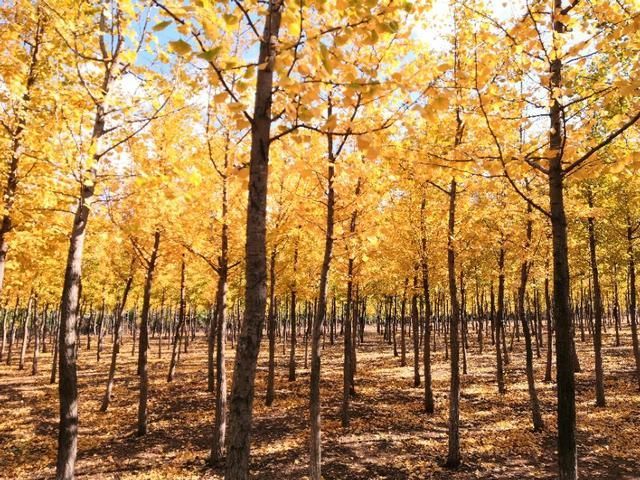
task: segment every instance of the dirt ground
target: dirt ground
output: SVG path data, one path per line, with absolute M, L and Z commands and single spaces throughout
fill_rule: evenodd
M 543 383 L 544 358 L 536 359 L 536 376 L 545 423 L 544 433 L 532 433 L 524 371 L 523 344 L 516 342 L 507 371 L 507 395 L 499 396 L 494 378 L 494 350 L 487 344 L 482 356 L 474 343 L 468 353 L 468 375 L 463 375 L 461 406 L 461 438 L 463 465 L 453 472 L 440 466 L 447 451 L 448 367 L 439 337 L 433 370 L 436 412 L 432 417 L 422 413 L 422 388 L 413 388 L 411 344 L 408 340 L 408 367 L 401 367 L 393 349 L 372 331 L 368 331 L 358 353 L 357 396 L 352 403 L 352 426 L 344 431 L 340 425 L 342 345 L 324 346 L 322 376 L 323 478 L 328 479 L 553 479 L 555 467 L 555 389 L 552 383 Z M 84 337 L 79 358 L 79 441 L 77 479 L 219 479 L 222 473 L 206 465 L 212 431 L 214 400 L 206 388 L 206 343 L 202 334 L 182 357 L 174 382 L 166 383 L 169 357 L 166 339 L 162 358 L 157 357 L 157 338 L 151 340 L 150 371 L 149 433 L 141 439 L 135 436 L 138 382 L 129 337 L 120 353 L 113 401 L 107 413 L 98 412 L 105 385 L 111 346 L 107 340 L 100 364 L 96 361 L 95 342 L 87 352 Z M 577 375 L 579 467 L 582 479 L 640 479 L 640 396 L 634 376 L 629 332 L 624 331 L 623 346 L 615 348 L 611 331 L 604 338 L 607 408 L 594 408 L 592 345 L 576 339 L 583 372 Z M 15 354 L 13 365 L 0 364 L 0 479 L 44 479 L 53 477 L 57 435 L 57 386 L 49 384 L 51 354 L 40 355 L 40 374 L 32 377 L 30 356 L 24 371 L 19 371 Z M 265 407 L 266 370 L 265 341 L 257 377 L 251 464 L 252 479 L 302 479 L 307 475 L 308 369 L 303 368 L 304 347 L 299 340 L 299 373 L 297 382 L 287 382 L 287 356 L 278 344 L 276 376 L 276 399 L 272 407 Z M 233 350 L 229 350 L 228 373 L 231 378 Z

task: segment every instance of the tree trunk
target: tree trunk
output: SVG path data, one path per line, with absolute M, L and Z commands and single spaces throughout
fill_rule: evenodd
M 554 152 L 550 161 L 548 171 L 550 208 L 552 231 L 553 261 L 553 316 L 556 329 L 556 352 L 558 411 L 558 450 L 559 480 L 577 480 L 576 423 L 575 394 L 574 353 L 570 304 L 569 299 L 570 295 L 567 230 L 567 223 L 564 204 L 562 155 L 564 142 L 564 136 L 561 106 L 557 98 L 553 98 L 550 110 L 550 150 Z M 550 92 L 562 88 L 562 60 L 554 57 L 550 66 Z M 566 29 L 561 20 L 556 17 L 562 9 L 562 0 L 554 0 L 551 14 L 554 32 L 561 35 Z
M 58 354 L 58 343 L 57 338 L 59 334 L 59 321 L 58 316 L 59 318 L 58 312 L 56 312 L 56 326 L 54 332 L 56 340 L 54 343 L 54 349 L 52 359 L 52 363 L 50 379 L 50 384 L 55 384 L 57 376 Z
M 294 252 L 293 267 L 293 278 L 291 291 L 290 316 L 291 334 L 290 332 L 291 341 L 289 365 L 289 381 L 296 381 L 296 354 L 297 332 L 297 291 L 297 285 L 296 280 L 298 256 L 298 240 L 297 238 Z
M 505 312 L 504 301 L 505 279 L 504 265 L 505 261 L 504 238 L 501 239 L 498 262 L 499 274 L 497 301 L 497 312 L 495 320 L 495 330 L 496 340 L 495 344 L 496 350 L 496 377 L 498 385 L 498 390 L 500 394 L 506 393 L 506 389 L 504 379 L 503 354 L 503 349 L 506 350 L 504 339 L 504 322 Z
M 633 246 L 633 238 L 634 231 L 629 214 L 627 212 L 627 249 L 628 263 L 629 285 L 629 311 L 632 335 L 632 341 L 633 353 L 635 360 L 636 370 L 639 389 L 640 389 L 640 348 L 638 335 L 637 318 L 636 281 L 635 254 Z
M 275 384 L 275 370 L 276 326 L 276 310 L 275 287 L 276 287 L 275 268 L 277 252 L 274 246 L 271 252 L 270 261 L 269 286 L 269 305 L 267 321 L 268 335 L 269 342 L 268 363 L 267 389 L 265 402 L 267 406 L 273 405 Z
M 413 281 L 412 302 L 411 308 L 412 324 L 412 330 L 414 366 L 414 387 L 419 387 L 421 382 L 419 366 L 420 362 L 419 355 L 420 329 L 419 328 L 419 315 L 417 299 L 418 299 L 417 291 L 418 285 L 418 278 L 416 274 Z
M 2 323 L 2 336 L 0 346 L 0 362 L 3 360 L 4 356 L 5 344 L 7 339 L 6 334 L 7 334 L 6 325 L 8 310 L 6 306 L 6 304 L 3 310 Z
M 227 396 L 226 365 L 227 310 L 228 266 L 228 225 L 225 221 L 222 227 L 218 290 L 216 302 L 218 306 L 217 310 L 216 361 L 216 381 L 214 427 L 214 432 L 212 444 L 210 462 L 216 464 L 224 458 L 224 453 L 226 434 L 226 424 L 227 414 L 226 410 Z M 223 217 L 227 213 L 225 200 L 223 208 Z M 226 180 L 225 178 L 224 196 L 226 199 Z
M 105 312 L 105 300 L 103 295 L 101 310 L 99 314 L 97 325 L 97 336 L 98 334 L 97 343 L 97 347 L 96 358 L 97 362 L 100 362 L 103 345 L 104 326 Z
M 352 325 L 351 318 L 351 306 L 353 294 L 353 275 L 354 259 L 349 257 L 348 266 L 348 277 L 346 305 L 344 311 L 344 352 L 343 375 L 343 395 L 341 423 L 343 428 L 347 428 L 350 423 L 350 399 L 351 393 L 350 389 L 351 385 L 351 373 L 352 367 L 351 363 L 352 353 L 351 355 L 352 348 L 351 344 L 353 339 L 351 329 Z M 355 212 L 352 215 L 352 225 L 354 224 Z
M 352 322 L 350 317 L 352 312 L 354 277 L 354 266 L 355 260 L 351 254 L 348 263 L 348 272 L 347 295 L 343 321 L 344 328 L 343 377 L 343 398 L 341 416 L 342 427 L 347 428 L 350 423 L 350 402 L 351 396 L 355 395 L 355 351 L 354 336 L 352 330 Z M 357 228 L 358 209 L 356 207 L 351 214 L 349 233 L 351 237 L 355 235 Z M 356 183 L 355 193 L 356 199 L 361 193 L 362 183 L 360 177 Z
M 427 255 L 427 244 L 425 218 L 426 198 L 423 196 L 421 204 L 421 214 L 420 218 L 421 236 L 421 253 L 420 251 L 423 294 L 425 306 L 424 331 L 423 347 L 424 385 L 424 404 L 425 412 L 429 414 L 434 414 L 434 400 L 432 386 L 431 361 L 431 319 L 432 315 L 431 306 L 429 282 L 429 275 Z
M 614 293 L 613 306 L 613 311 L 615 334 L 615 346 L 617 347 L 621 346 L 620 338 L 621 318 L 621 311 L 620 306 L 618 284 L 617 266 L 614 262 L 614 271 L 612 280 Z
M 264 32 L 261 38 L 258 62 L 261 66 L 257 73 L 253 118 L 251 124 L 251 142 L 246 233 L 245 311 L 236 353 L 229 413 L 229 438 L 225 480 L 246 480 L 248 476 L 252 414 L 256 365 L 265 313 L 266 295 L 266 217 L 268 173 L 273 77 L 273 69 L 276 56 L 275 48 L 279 34 L 283 2 L 279 0 L 270 0 L 265 16 Z
M 130 274 L 126 281 L 121 301 L 117 308 L 114 329 L 114 335 L 112 348 L 111 361 L 106 389 L 103 398 L 100 411 L 105 412 L 107 411 L 111 399 L 115 376 L 116 366 L 120 345 L 120 337 L 122 318 L 127 299 L 133 280 L 133 274 Z
M 569 274 L 567 236 L 567 224 L 564 210 L 562 176 L 560 169 L 560 159 L 552 163 L 552 172 L 550 176 L 550 188 L 552 219 L 554 268 L 553 283 L 553 315 L 556 328 L 556 357 L 558 396 L 558 452 L 560 480 L 575 480 L 577 476 L 576 430 L 574 359 L 574 350 L 569 299 Z
M 545 289 L 545 306 L 547 325 L 547 347 L 546 368 L 544 382 L 551 382 L 552 378 L 552 361 L 553 339 L 553 327 L 551 309 L 552 311 L 549 289 L 549 278 L 545 277 L 544 287 Z
M 588 218 L 588 226 L 590 258 L 593 288 L 594 319 L 595 321 L 593 335 L 595 362 L 595 369 L 596 381 L 595 385 L 596 395 L 596 406 L 602 407 L 606 406 L 602 351 L 602 320 L 603 314 L 602 299 L 602 295 L 600 286 L 596 247 L 597 243 L 595 228 L 595 219 L 591 214 Z M 593 200 L 593 193 L 590 188 L 587 192 L 588 205 L 591 210 L 594 207 Z
M 147 406 L 149 381 L 148 376 L 148 364 L 147 360 L 148 348 L 148 325 L 150 309 L 151 292 L 152 288 L 154 271 L 155 270 L 160 240 L 160 231 L 156 230 L 154 237 L 154 243 L 150 258 L 148 261 L 143 296 L 143 302 L 141 316 L 139 339 L 139 362 L 140 390 L 138 412 L 137 435 L 142 436 L 147 433 Z
M 80 198 L 75 214 L 72 227 L 63 288 L 62 292 L 58 350 L 59 368 L 59 386 L 60 416 L 58 438 L 56 473 L 56 480 L 72 480 L 74 476 L 75 463 L 77 451 L 78 419 L 77 369 L 76 364 L 76 324 L 78 320 L 79 300 L 82 266 L 82 256 L 88 218 L 90 209 L 87 203 L 93 194 L 93 184 L 82 184 Z
M 34 299 L 34 294 L 32 293 L 29 298 L 26 312 L 24 318 L 23 322 L 22 345 L 20 357 L 19 362 L 19 369 L 22 370 L 24 369 L 24 365 L 28 342 L 29 344 L 29 324 L 31 316 L 32 311 L 32 307 Z M 37 336 L 37 329 L 36 334 Z
M 460 449 L 459 426 L 460 375 L 459 366 L 459 328 L 460 314 L 457 293 L 455 270 L 455 246 L 454 242 L 455 232 L 456 179 L 452 177 L 449 194 L 450 199 L 449 208 L 447 258 L 449 291 L 451 306 L 450 329 L 449 333 L 450 343 L 450 364 L 451 370 L 449 400 L 448 443 L 448 453 L 445 465 L 450 468 L 457 468 L 461 462 Z
M 334 215 L 335 201 L 334 179 L 336 158 L 334 154 L 333 137 L 330 133 L 327 137 L 329 158 L 327 174 L 327 208 L 325 244 L 323 261 L 321 269 L 317 306 L 313 321 L 312 330 L 310 387 L 310 480 L 321 480 L 321 425 L 320 402 L 320 372 L 321 368 L 320 347 L 320 339 L 326 314 L 328 280 L 333 248 Z M 331 103 L 329 102 L 328 116 L 331 116 Z
M 172 348 L 172 353 L 167 378 L 167 382 L 172 382 L 178 362 L 178 357 L 180 349 L 180 339 L 184 328 L 184 324 L 186 319 L 185 310 L 185 260 L 183 255 L 182 260 L 180 290 L 180 300 L 178 320 L 174 333 Z
M 6 364 L 9 365 L 11 364 L 14 342 L 15 344 L 16 321 L 19 315 L 19 311 L 20 299 L 18 295 L 12 314 L 12 318 L 10 326 Z
M 407 297 L 408 277 L 406 277 L 404 283 L 403 295 L 402 299 L 400 321 L 400 336 L 401 340 L 400 359 L 400 365 L 404 367 L 407 363 L 406 362 L 406 305 Z
M 38 319 L 39 319 L 37 308 L 37 296 L 38 295 L 34 296 L 33 315 L 34 339 L 34 348 L 32 364 L 32 370 L 31 374 L 35 376 L 38 372 L 38 358 L 40 346 L 40 331 Z
M 524 255 L 524 259 L 521 265 L 521 272 L 520 283 L 518 291 L 518 312 L 522 325 L 525 342 L 526 362 L 526 372 L 530 405 L 532 413 L 533 426 L 534 432 L 542 431 L 544 427 L 544 423 L 541 415 L 539 402 L 537 392 L 535 385 L 535 375 L 533 363 L 533 354 L 531 333 L 525 310 L 525 296 L 530 264 L 528 259 L 529 253 L 529 249 L 531 245 L 533 222 L 531 218 L 532 212 L 532 207 L 528 204 L 526 231 L 526 239 Z
M 215 392 L 215 350 L 217 326 L 218 310 L 219 306 L 216 300 L 216 302 L 213 311 L 209 310 L 209 317 L 207 337 L 207 392 Z M 218 293 L 216 293 L 216 299 L 218 298 Z

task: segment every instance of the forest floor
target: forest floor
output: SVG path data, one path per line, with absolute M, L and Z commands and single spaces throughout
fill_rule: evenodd
M 341 429 L 342 345 L 324 345 L 322 371 L 322 412 L 323 478 L 328 479 L 555 479 L 555 386 L 544 382 L 544 354 L 536 362 L 536 379 L 545 422 L 544 433 L 532 433 L 524 368 L 523 341 L 516 342 L 507 371 L 507 394 L 499 396 L 494 378 L 494 351 L 489 342 L 480 356 L 475 342 L 468 353 L 468 374 L 462 377 L 461 412 L 461 445 L 464 464 L 453 472 L 441 466 L 447 450 L 448 366 L 439 336 L 432 372 L 437 413 L 431 416 L 422 413 L 423 388 L 413 388 L 411 342 L 407 339 L 407 366 L 402 368 L 391 347 L 370 330 L 358 350 L 357 397 L 352 401 L 351 428 Z M 87 351 L 84 337 L 79 358 L 79 446 L 77 470 L 78 479 L 221 479 L 222 472 L 206 466 L 213 421 L 213 395 L 206 391 L 206 342 L 201 334 L 182 357 L 174 382 L 166 383 L 169 355 L 165 339 L 163 358 L 157 358 L 157 339 L 151 339 L 150 362 L 149 433 L 141 439 L 135 436 L 138 384 L 129 336 L 120 353 L 113 401 L 107 413 L 99 413 L 110 357 L 110 344 L 106 343 L 100 364 L 96 359 L 95 344 Z M 577 375 L 578 447 L 581 479 L 640 479 L 640 396 L 634 376 L 629 331 L 624 332 L 622 347 L 614 347 L 611 331 L 604 338 L 607 408 L 596 409 L 594 405 L 593 357 L 591 343 L 576 340 L 583 371 Z M 52 479 L 55 464 L 58 408 L 57 386 L 49 384 L 51 354 L 40 355 L 40 374 L 31 377 L 31 361 L 19 372 L 16 355 L 12 366 L 0 365 L 0 479 Z M 252 479 L 303 479 L 307 474 L 308 409 L 309 371 L 304 366 L 304 346 L 299 341 L 298 380 L 287 382 L 287 361 L 280 343 L 277 350 L 276 397 L 273 407 L 265 407 L 266 363 L 265 341 L 257 375 L 251 466 Z M 228 373 L 231 378 L 234 350 L 228 350 Z

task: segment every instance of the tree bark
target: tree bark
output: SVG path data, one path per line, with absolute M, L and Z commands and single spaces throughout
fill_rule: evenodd
M 412 327 L 413 350 L 414 370 L 414 387 L 419 387 L 421 382 L 420 372 L 419 367 L 420 363 L 419 352 L 420 333 L 419 322 L 418 299 L 417 289 L 418 287 L 418 278 L 416 274 L 413 280 L 413 284 L 411 305 Z
M 93 184 L 82 184 L 80 198 L 75 214 L 71 234 L 61 301 L 61 307 L 58 350 L 59 368 L 59 384 L 60 418 L 59 422 L 56 476 L 56 480 L 70 480 L 74 478 L 75 463 L 77 451 L 78 419 L 78 407 L 76 353 L 76 324 L 78 320 L 79 298 L 82 269 L 82 257 L 87 223 L 90 209 L 87 202 L 93 194 Z
M 328 148 L 326 229 L 324 255 L 321 270 L 316 312 L 313 319 L 311 341 L 310 404 L 310 480 L 321 480 L 321 424 L 320 401 L 320 372 L 321 368 L 320 347 L 320 341 L 327 308 L 327 294 L 329 273 L 332 256 L 333 244 L 335 197 L 334 182 L 336 158 L 334 154 L 333 135 L 327 134 Z M 329 100 L 328 117 L 332 112 L 331 104 Z
M 495 344 L 496 350 L 496 377 L 498 385 L 498 390 L 500 394 L 506 394 L 506 389 L 504 379 L 503 354 L 503 349 L 507 350 L 504 343 L 504 322 L 505 312 L 504 301 L 505 279 L 504 265 L 505 259 L 504 238 L 501 239 L 498 262 L 499 273 L 497 303 L 497 312 L 495 320 L 495 330 L 496 340 Z
M 421 250 L 420 254 L 421 262 L 422 283 L 425 308 L 424 328 L 423 349 L 424 385 L 424 404 L 425 412 L 429 414 L 433 414 L 435 409 L 432 385 L 431 362 L 431 319 L 432 315 L 431 306 L 429 282 L 429 273 L 427 255 L 427 245 L 425 216 L 426 204 L 426 198 L 423 196 L 421 204 L 421 215 L 420 219 L 421 233 Z
M 27 309 L 24 318 L 23 322 L 22 343 L 21 352 L 19 362 L 19 369 L 22 370 L 24 369 L 24 365 L 28 342 L 29 344 L 29 323 L 31 318 L 32 312 L 32 308 L 34 300 L 34 295 L 32 292 L 27 305 Z M 37 329 L 36 334 L 37 336 Z
M 597 244 L 595 228 L 595 219 L 591 214 L 587 220 L 588 224 L 589 244 L 590 258 L 593 288 L 594 319 L 595 321 L 593 335 L 595 362 L 595 372 L 596 380 L 595 384 L 596 402 L 596 406 L 601 407 L 606 406 L 602 351 L 602 321 L 603 315 L 602 298 L 597 261 Z M 589 188 L 587 192 L 588 205 L 591 210 L 594 206 L 593 192 Z
M 296 280 L 298 257 L 298 240 L 297 238 L 294 252 L 293 267 L 293 278 L 291 290 L 290 312 L 291 340 L 289 366 L 289 374 L 288 381 L 296 381 L 296 354 L 297 332 L 297 286 Z
M 249 174 L 249 185 L 246 228 L 246 279 L 244 319 L 237 345 L 229 413 L 229 438 L 225 480 L 246 480 L 248 476 L 250 448 L 250 438 L 256 366 L 265 314 L 266 294 L 266 215 L 269 155 L 273 77 L 273 71 L 276 54 L 275 48 L 279 33 L 284 0 L 269 0 L 265 18 L 264 31 L 261 38 L 258 62 L 261 66 L 257 73 L 253 118 L 251 124 L 251 144 Z
M 343 428 L 347 428 L 350 423 L 351 372 L 352 368 L 351 362 L 352 356 L 352 344 L 353 337 L 352 335 L 351 308 L 353 293 L 353 281 L 354 259 L 349 257 L 348 264 L 348 275 L 346 304 L 344 310 L 344 315 L 343 319 L 344 325 L 343 380 L 343 396 L 341 416 L 341 424 Z M 355 225 L 356 216 L 356 212 L 354 211 L 351 218 L 351 225 Z
M 552 311 L 549 289 L 549 279 L 547 275 L 544 282 L 545 296 L 545 307 L 547 326 L 547 351 L 545 375 L 544 381 L 549 383 L 552 379 L 553 334 Z
M 220 462 L 224 457 L 224 452 L 226 436 L 226 426 L 227 413 L 226 409 L 227 399 L 226 358 L 227 316 L 228 263 L 228 225 L 226 221 L 222 225 L 221 244 L 221 252 L 219 262 L 219 279 L 216 302 L 218 306 L 217 310 L 216 361 L 216 381 L 214 427 L 210 461 L 214 463 Z M 226 186 L 226 177 L 223 182 L 223 218 L 227 217 Z
M 185 260 L 183 255 L 182 259 L 180 289 L 180 301 L 178 317 L 178 322 L 175 329 L 172 346 L 172 353 L 167 378 L 167 382 L 172 382 L 175 375 L 175 371 L 177 367 L 180 343 L 180 339 L 184 329 L 184 324 L 186 320 L 186 316 L 185 311 L 186 307 L 185 302 Z
M 633 241 L 634 230 L 630 216 L 627 212 L 627 248 L 629 283 L 629 311 L 632 335 L 632 343 L 633 353 L 635 361 L 638 385 L 640 390 L 640 348 L 638 335 L 637 318 L 637 305 L 635 255 Z
M 217 326 L 218 310 L 219 306 L 216 300 L 216 302 L 213 311 L 209 310 L 209 321 L 207 335 L 207 392 L 215 392 L 215 350 Z M 218 295 L 216 292 L 216 298 L 217 300 Z
M 449 291 L 451 306 L 450 329 L 449 333 L 450 343 L 450 366 L 451 370 L 449 400 L 448 443 L 448 453 L 445 465 L 450 468 L 456 468 L 461 464 L 459 429 L 460 372 L 459 367 L 459 330 L 460 312 L 457 293 L 455 265 L 455 220 L 456 190 L 457 186 L 455 178 L 452 178 L 449 193 L 449 210 L 447 258 Z
M 56 324 L 55 330 L 54 332 L 55 336 L 54 349 L 52 358 L 52 362 L 50 378 L 50 384 L 55 384 L 57 376 L 58 354 L 58 347 L 59 343 L 57 339 L 59 335 L 59 312 L 56 312 L 55 320 Z
M 518 290 L 518 313 L 523 329 L 523 333 L 525 341 L 526 365 L 526 372 L 530 405 L 532 414 L 533 428 L 535 432 L 542 431 L 544 427 L 544 423 L 541 415 L 539 402 L 535 382 L 535 375 L 533 363 L 533 354 L 531 333 L 525 310 L 525 297 L 530 265 L 528 258 L 532 239 L 532 234 L 533 222 L 531 218 L 532 211 L 532 207 L 528 205 L 526 229 L 526 235 L 524 259 L 521 265 L 521 271 L 520 284 Z
M 567 225 L 564 203 L 564 194 L 562 158 L 564 141 L 564 135 L 561 106 L 557 98 L 553 98 L 550 110 L 550 150 L 554 153 L 550 160 L 548 172 L 553 255 L 553 316 L 556 329 L 556 353 L 558 410 L 558 452 L 559 480 L 577 480 L 576 423 L 574 357 L 571 312 L 569 299 L 570 295 L 568 254 Z M 554 92 L 562 87 L 562 59 L 554 58 L 550 65 L 550 91 Z M 551 15 L 554 32 L 560 36 L 567 28 L 557 16 L 562 9 L 562 0 L 554 0 Z
M 400 364 L 403 368 L 407 364 L 406 359 L 406 306 L 407 300 L 408 276 L 404 282 L 403 296 L 402 298 L 400 318 L 400 337 L 401 341 L 400 356 Z
M 154 237 L 154 242 L 150 257 L 148 261 L 143 296 L 143 302 L 141 316 L 139 339 L 139 362 L 140 390 L 138 412 L 137 435 L 142 436 L 147 433 L 147 412 L 148 390 L 149 385 L 147 356 L 149 343 L 148 338 L 148 326 L 150 310 L 151 291 L 152 289 L 154 272 L 156 265 L 160 240 L 160 231 L 156 230 Z
M 273 405 L 275 385 L 275 370 L 276 326 L 276 301 L 275 297 L 276 277 L 276 263 L 277 251 L 275 245 L 271 252 L 270 260 L 269 279 L 269 305 L 267 323 L 269 341 L 268 364 L 267 389 L 265 402 L 267 406 Z
M 34 339 L 34 347 L 32 363 L 32 370 L 31 374 L 35 376 L 38 372 L 38 358 L 40 347 L 40 341 L 41 333 L 39 325 L 39 317 L 37 309 L 37 295 L 34 296 L 33 315 Z M 45 320 L 43 317 L 43 321 Z
M 13 310 L 12 315 L 12 319 L 10 324 L 8 344 L 6 363 L 7 365 L 11 364 L 14 342 L 15 344 L 16 321 L 19 315 L 20 296 L 16 297 L 16 303 Z
M 5 303 L 5 307 L 3 308 L 2 323 L 2 336 L 0 346 L 0 362 L 3 360 L 4 356 L 5 344 L 7 339 L 6 334 L 7 334 L 6 325 L 8 313 L 7 305 Z
M 117 308 L 114 329 L 114 333 L 110 366 L 106 389 L 103 398 L 100 411 L 106 412 L 110 403 L 115 379 L 116 364 L 120 346 L 120 338 L 122 318 L 127 299 L 133 280 L 133 275 L 130 273 L 126 281 L 121 301 Z

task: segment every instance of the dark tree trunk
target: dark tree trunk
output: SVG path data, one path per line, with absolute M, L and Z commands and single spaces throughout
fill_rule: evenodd
M 450 468 L 456 468 L 461 464 L 459 426 L 460 375 L 459 366 L 459 329 L 460 313 L 457 292 L 455 270 L 455 260 L 456 252 L 454 243 L 455 229 L 456 181 L 452 178 L 449 193 L 449 208 L 447 258 L 449 291 L 451 306 L 450 329 L 449 333 L 450 345 L 450 364 L 451 370 L 449 400 L 448 443 L 448 453 L 445 465 Z
M 547 326 L 547 347 L 546 368 L 544 382 L 551 382 L 552 378 L 552 361 L 553 339 L 553 332 L 552 311 L 549 287 L 549 278 L 545 277 L 544 287 L 545 289 L 545 307 Z
M 504 322 L 505 312 L 504 301 L 505 279 L 504 265 L 505 261 L 504 238 L 501 239 L 498 262 L 499 274 L 497 301 L 497 312 L 495 320 L 495 331 L 496 339 L 495 343 L 496 351 L 496 377 L 498 385 L 498 390 L 500 394 L 506 393 L 506 389 L 504 379 L 503 354 L 502 348 L 506 350 L 504 342 Z
M 269 342 L 268 363 L 267 389 L 265 402 L 267 406 L 273 405 L 275 385 L 275 359 L 276 337 L 276 300 L 275 296 L 276 278 L 276 259 L 277 253 L 275 245 L 271 252 L 270 260 L 269 279 L 269 305 L 267 321 L 268 335 Z
M 341 417 L 341 423 L 343 428 L 347 428 L 350 423 L 350 397 L 355 394 L 354 376 L 353 353 L 354 347 L 353 343 L 352 324 L 350 317 L 353 298 L 354 268 L 354 258 L 350 256 L 348 263 L 347 297 L 343 320 L 344 329 L 343 376 L 343 393 Z M 355 208 L 351 215 L 349 232 L 350 236 L 355 235 L 357 227 L 358 210 Z M 359 178 L 356 186 L 355 193 L 356 197 L 360 196 L 361 188 L 361 182 Z
M 266 294 L 266 217 L 268 173 L 273 79 L 273 69 L 276 57 L 275 48 L 279 34 L 283 2 L 278 0 L 269 0 L 265 18 L 264 31 L 261 38 L 258 62 L 261 66 L 257 73 L 253 118 L 251 124 L 251 142 L 246 233 L 246 279 L 244 320 L 237 346 L 229 413 L 229 438 L 225 480 L 246 480 L 248 476 L 250 447 L 250 438 L 256 366 L 265 314 Z
M 421 205 L 421 259 L 422 283 L 425 306 L 424 331 L 423 347 L 424 379 L 424 404 L 425 412 L 429 414 L 433 414 L 435 409 L 432 387 L 431 362 L 431 316 L 432 318 L 429 282 L 429 275 L 427 255 L 427 248 L 426 229 L 424 220 L 426 204 L 426 199 L 423 197 Z
M 31 374 L 35 376 L 38 372 L 38 358 L 40 347 L 40 331 L 38 319 L 39 319 L 37 308 L 37 296 L 34 296 L 33 315 L 34 339 L 34 347 L 32 363 L 32 370 Z
M 557 420 L 558 428 L 558 450 L 559 480 L 577 480 L 576 425 L 574 355 L 570 301 L 570 283 L 568 256 L 567 225 L 564 203 L 564 195 L 562 157 L 564 141 L 564 135 L 561 106 L 557 98 L 553 98 L 550 110 L 550 150 L 554 152 L 549 164 L 548 175 L 553 254 L 553 315 L 556 331 L 556 354 L 558 410 Z M 562 88 L 562 59 L 554 58 L 550 65 L 550 92 Z M 554 0 L 551 14 L 554 33 L 559 34 L 565 33 L 566 27 L 557 16 L 562 9 L 562 0 Z
M 122 318 L 127 299 L 133 280 L 133 276 L 131 273 L 126 281 L 121 301 L 117 308 L 114 329 L 114 335 L 112 349 L 110 369 L 105 392 L 100 409 L 100 411 L 105 412 L 107 411 L 111 399 L 115 376 L 116 366 L 120 345 L 120 338 Z
M 601 407 L 606 406 L 602 352 L 602 319 L 603 315 L 602 298 L 597 261 L 597 244 L 595 228 L 595 218 L 591 215 L 587 219 L 588 224 L 589 244 L 590 258 L 593 288 L 594 320 L 595 320 L 594 327 L 593 336 L 595 360 L 595 371 L 596 381 L 595 385 L 596 401 L 596 406 Z M 588 205 L 591 210 L 594 206 L 593 199 L 593 193 L 590 188 L 587 192 Z
M 105 300 L 103 296 L 102 304 L 98 319 L 97 326 L 97 334 L 98 336 L 97 341 L 97 345 L 96 358 L 97 362 L 100 362 L 103 345 L 104 328 L 105 310 Z
M 19 362 L 19 369 L 22 370 L 24 369 L 24 365 L 28 342 L 29 344 L 29 324 L 31 317 L 33 303 L 35 298 L 33 292 L 29 298 L 26 311 L 24 317 L 23 324 L 22 341 L 22 345 L 20 357 Z M 37 336 L 37 329 L 36 334 Z
M 54 349 L 52 358 L 52 362 L 50 380 L 49 384 L 55 384 L 57 376 L 58 354 L 58 347 L 59 343 L 57 340 L 59 334 L 59 312 L 56 312 L 56 325 L 54 333 L 57 341 L 54 342 Z
M 2 336 L 0 346 L 0 362 L 3 360 L 6 340 L 7 340 L 6 333 L 7 335 L 6 324 L 7 319 L 8 311 L 6 304 L 3 310 L 2 321 Z
M 310 459 L 309 470 L 311 480 L 321 480 L 321 426 L 320 403 L 320 372 L 321 368 L 320 347 L 320 339 L 326 314 L 328 280 L 333 248 L 334 215 L 335 201 L 334 179 L 336 158 L 334 155 L 333 136 L 328 134 L 328 143 L 329 161 L 327 175 L 327 210 L 325 244 L 323 261 L 321 271 L 316 311 L 313 320 L 312 329 L 310 387 Z M 331 104 L 327 115 L 331 116 Z
M 563 180 L 559 158 L 551 164 L 550 187 L 554 262 L 553 289 L 553 315 L 556 328 L 556 357 L 558 396 L 558 434 L 559 468 L 560 480 L 575 480 L 577 476 L 576 430 L 574 359 L 574 348 L 569 300 L 569 274 L 566 218 L 564 209 L 563 190 Z
M 297 285 L 296 280 L 298 257 L 298 240 L 296 240 L 293 263 L 293 278 L 291 290 L 290 313 L 290 319 L 291 331 L 290 335 L 291 339 L 289 366 L 289 374 L 288 381 L 296 381 L 296 354 L 297 332 Z
M 144 436 L 147 432 L 147 412 L 148 390 L 149 385 L 147 356 L 149 343 L 148 338 L 148 326 L 150 310 L 151 293 L 153 282 L 153 277 L 157 259 L 160 240 L 160 231 L 157 230 L 154 235 L 154 242 L 150 257 L 148 261 L 143 296 L 143 302 L 141 316 L 139 342 L 139 362 L 138 366 L 140 379 L 140 390 L 138 411 L 137 436 Z
M 397 327 L 397 298 L 394 294 L 393 301 L 394 305 L 393 308 L 393 313 L 391 329 L 391 334 L 393 337 L 393 345 L 394 357 L 399 356 L 397 345 L 397 337 L 396 333 Z
M 532 207 L 528 204 L 526 231 L 526 239 L 524 256 L 525 260 L 522 262 L 521 269 L 520 285 L 518 291 L 518 315 L 522 324 L 525 342 L 526 362 L 526 372 L 530 405 L 532 414 L 533 428 L 535 432 L 542 431 L 544 427 L 544 423 L 541 415 L 539 402 L 535 382 L 535 375 L 533 363 L 533 354 L 531 333 L 525 310 L 525 297 L 530 265 L 528 258 L 529 253 L 528 251 L 531 245 L 533 222 L 531 218 L 532 212 Z
M 409 278 L 406 278 L 404 284 L 403 294 L 401 306 L 400 321 L 400 329 L 401 331 L 400 336 L 401 340 L 400 359 L 400 365 L 405 367 L 407 363 L 406 360 L 406 313 L 407 291 Z
M 614 294 L 613 305 L 613 311 L 615 334 L 615 346 L 618 347 L 621 345 L 620 339 L 621 317 L 621 310 L 619 298 L 617 266 L 614 262 L 614 272 L 612 281 L 613 285 Z
M 635 256 L 633 241 L 634 229 L 629 215 L 627 212 L 627 248 L 628 264 L 629 286 L 629 312 L 632 335 L 632 344 L 635 361 L 638 385 L 640 389 L 640 348 L 638 334 L 637 320 L 636 279 Z
M 215 349 L 217 326 L 218 310 L 219 306 L 217 300 L 218 295 L 216 292 L 216 302 L 213 311 L 209 310 L 209 318 L 207 336 L 207 392 L 215 392 Z
M 346 305 L 344 311 L 344 352 L 343 375 L 343 395 L 341 423 L 343 428 L 347 428 L 350 423 L 350 417 L 351 377 L 352 342 L 353 338 L 352 333 L 351 310 L 351 306 L 353 294 L 353 279 L 354 259 L 349 257 L 348 266 L 348 277 Z M 352 215 L 352 225 L 354 224 L 355 212 Z
M 6 364 L 9 365 L 11 364 L 14 342 L 15 342 L 16 322 L 19 314 L 20 297 L 18 295 L 12 314 L 12 318 L 10 326 Z
M 184 324 L 186 320 L 186 315 L 185 311 L 186 307 L 185 302 L 185 261 L 184 254 L 182 258 L 181 269 L 180 294 L 180 300 L 178 318 L 178 322 L 175 329 L 172 346 L 172 353 L 167 378 L 167 382 L 172 382 L 177 366 L 180 347 L 180 339 L 184 329 Z
M 420 360 L 419 355 L 419 344 L 420 340 L 419 327 L 419 315 L 417 299 L 418 277 L 415 275 L 413 282 L 412 303 L 411 307 L 412 325 L 412 330 L 414 366 L 414 387 L 419 387 L 421 382 L 419 367 Z

